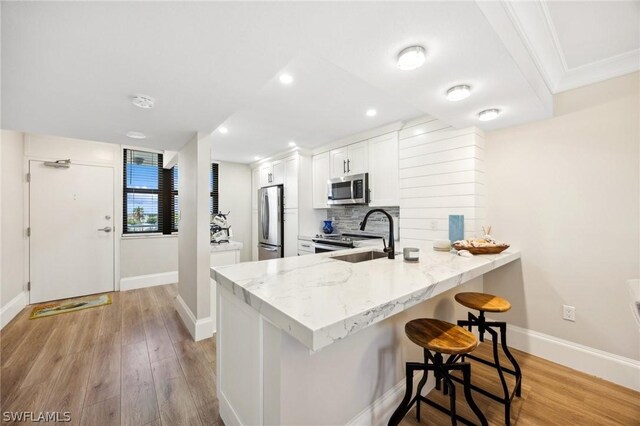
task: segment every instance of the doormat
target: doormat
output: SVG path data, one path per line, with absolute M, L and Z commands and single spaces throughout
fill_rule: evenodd
M 66 313 L 73 312 L 85 309 L 108 305 L 112 303 L 112 296 L 109 294 L 102 294 L 102 295 L 86 297 L 82 298 L 42 304 L 34 307 L 30 315 L 29 319 L 35 319 Z

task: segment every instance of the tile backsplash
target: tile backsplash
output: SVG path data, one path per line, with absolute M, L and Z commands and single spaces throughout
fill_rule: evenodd
M 357 205 L 353 206 L 337 206 L 327 209 L 327 219 L 333 219 L 334 234 L 349 232 L 359 232 L 360 224 L 366 213 L 374 208 L 364 205 Z M 383 234 L 384 235 L 388 234 L 388 220 L 383 214 L 377 213 L 369 217 L 367 223 L 366 232 Z M 399 207 L 380 207 L 391 215 L 394 219 L 395 229 L 398 229 Z

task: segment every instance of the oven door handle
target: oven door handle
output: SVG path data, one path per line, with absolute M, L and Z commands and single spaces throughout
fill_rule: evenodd
M 333 251 L 337 250 L 348 249 L 350 248 L 348 247 L 338 246 L 315 243 L 314 246 L 316 248 Z

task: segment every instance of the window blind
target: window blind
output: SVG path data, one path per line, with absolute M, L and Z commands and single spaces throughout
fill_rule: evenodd
M 161 232 L 163 228 L 162 206 L 163 198 L 162 191 L 163 187 L 162 170 L 163 154 L 137 150 L 125 149 L 123 153 L 123 233 L 148 233 Z
M 172 180 L 171 197 L 170 195 L 171 203 L 171 225 L 172 223 L 171 232 L 178 232 L 179 215 L 179 202 L 178 183 L 179 175 L 178 166 L 174 166 L 171 171 L 172 175 Z
M 216 215 L 219 211 L 219 165 L 216 163 L 211 163 L 210 186 L 210 209 L 211 215 Z

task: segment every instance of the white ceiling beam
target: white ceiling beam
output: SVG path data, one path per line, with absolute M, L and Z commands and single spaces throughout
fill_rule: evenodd
M 542 66 L 541 58 L 537 57 L 530 42 L 527 37 L 522 24 L 514 13 L 512 8 L 514 4 L 507 2 L 489 2 L 477 0 L 476 3 L 520 69 L 523 75 L 550 116 L 553 111 L 553 104 L 552 93 L 554 76 L 549 74 L 548 70 Z M 524 5 L 524 2 L 517 5 Z

